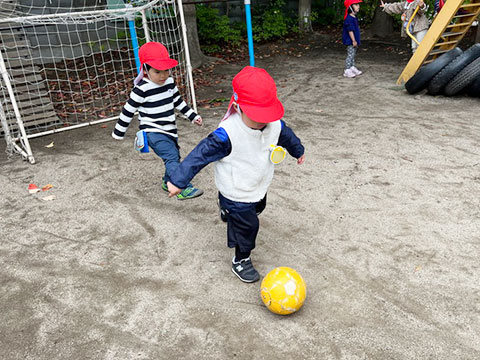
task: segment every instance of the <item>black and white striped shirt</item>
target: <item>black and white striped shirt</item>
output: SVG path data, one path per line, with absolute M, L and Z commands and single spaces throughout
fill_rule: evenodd
M 148 132 L 157 132 L 164 133 L 178 139 L 174 109 L 175 108 L 187 117 L 190 121 L 194 121 L 198 116 L 185 102 L 182 98 L 174 82 L 173 78 L 169 77 L 164 84 L 160 86 L 145 78 L 137 85 L 133 89 L 127 102 L 123 108 L 119 119 L 112 134 L 115 139 L 123 139 L 130 123 L 137 109 L 139 114 L 138 118 L 140 123 L 139 129 Z

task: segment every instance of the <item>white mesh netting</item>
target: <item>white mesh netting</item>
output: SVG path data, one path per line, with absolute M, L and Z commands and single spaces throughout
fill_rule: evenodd
M 0 76 L 0 92 L 2 127 L 2 135 L 7 139 L 7 153 L 14 153 L 16 148 L 9 144 L 8 138 L 19 138 L 24 146 L 12 102 L 16 102 L 27 136 L 33 137 L 46 131 L 103 119 L 117 118 L 131 90 L 137 70 L 133 48 L 135 34 L 139 46 L 148 41 L 159 41 L 167 47 L 171 56 L 180 62 L 172 74 L 187 103 L 192 104 L 194 100 L 188 79 L 185 49 L 177 0 L 141 0 L 125 2 L 121 0 L 83 0 L 79 1 L 53 0 L 0 0 L 0 49 L 15 100 L 11 98 L 5 79 Z

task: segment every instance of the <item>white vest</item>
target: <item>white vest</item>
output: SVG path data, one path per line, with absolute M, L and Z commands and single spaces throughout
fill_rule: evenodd
M 242 121 L 241 117 L 238 113 L 234 113 L 225 120 L 221 122 L 219 126 L 225 130 L 230 140 L 232 149 L 230 154 L 215 163 L 215 179 L 216 185 L 222 195 L 233 201 L 242 202 L 257 202 L 263 199 L 273 178 L 274 170 L 274 165 L 270 160 L 271 145 L 277 145 L 278 140 L 281 132 L 281 122 L 277 121 L 267 124 L 263 131 L 251 129 Z

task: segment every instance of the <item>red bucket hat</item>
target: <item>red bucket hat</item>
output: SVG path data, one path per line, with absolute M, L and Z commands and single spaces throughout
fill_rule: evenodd
M 234 102 L 238 104 L 243 112 L 253 121 L 261 123 L 268 123 L 276 121 L 282 118 L 284 114 L 284 109 L 282 104 L 277 97 L 277 89 L 274 80 L 264 69 L 249 66 L 245 66 L 233 79 L 232 84 L 234 92 L 230 102 L 229 107 L 224 119 L 228 117 L 232 112 Z
M 351 5 L 358 3 L 362 3 L 364 1 L 360 0 L 345 0 L 344 3 L 345 8 L 344 21 L 347 18 L 348 14 L 348 10 Z
M 154 68 L 158 70 L 167 70 L 172 68 L 178 65 L 178 61 L 170 58 L 168 51 L 164 45 L 160 43 L 156 42 L 148 42 L 141 46 L 138 53 L 141 65 L 139 74 L 135 80 L 135 85 L 143 78 L 144 74 L 144 64 L 147 64 Z

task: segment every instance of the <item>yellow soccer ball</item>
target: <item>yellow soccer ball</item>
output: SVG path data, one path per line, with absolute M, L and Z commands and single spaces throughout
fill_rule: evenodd
M 264 278 L 261 284 L 261 297 L 263 302 L 269 310 L 276 314 L 287 315 L 297 311 L 302 307 L 306 297 L 306 286 L 302 277 L 294 270 L 288 267 L 277 267 L 268 273 Z

